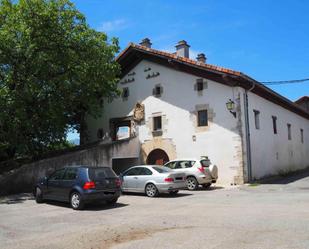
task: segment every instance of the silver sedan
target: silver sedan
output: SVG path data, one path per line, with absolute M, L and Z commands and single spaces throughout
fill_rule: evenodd
M 163 166 L 151 165 L 143 165 L 139 166 L 135 166 L 130 168 L 120 175 L 120 177 L 122 180 L 122 192 L 135 192 L 144 193 L 150 197 L 154 197 L 161 193 L 169 193 L 173 195 L 178 193 L 178 189 L 184 189 L 186 186 L 185 177 L 185 173 L 178 173 L 168 168 Z

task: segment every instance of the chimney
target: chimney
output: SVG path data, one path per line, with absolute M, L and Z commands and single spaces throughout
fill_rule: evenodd
M 176 52 L 177 56 L 181 56 L 187 58 L 189 58 L 189 47 L 190 47 L 185 40 L 181 40 L 181 42 L 180 40 L 176 46 Z
M 199 55 L 198 53 L 196 60 L 197 58 L 197 61 L 201 63 L 206 64 L 206 59 L 207 59 L 204 53 L 200 53 Z
M 149 38 L 144 38 L 139 44 L 142 46 L 149 48 L 151 48 L 152 43 L 151 42 Z

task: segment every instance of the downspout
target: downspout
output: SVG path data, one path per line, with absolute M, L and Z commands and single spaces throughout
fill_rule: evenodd
M 247 155 L 247 159 L 248 177 L 248 182 L 251 182 L 252 180 L 252 165 L 251 150 L 250 131 L 249 118 L 248 97 L 248 93 L 253 90 L 255 86 L 255 82 L 252 81 L 252 85 L 250 89 L 248 90 L 245 89 L 244 98 L 244 107 L 245 113 L 244 111 L 245 119 L 245 131 L 246 141 Z

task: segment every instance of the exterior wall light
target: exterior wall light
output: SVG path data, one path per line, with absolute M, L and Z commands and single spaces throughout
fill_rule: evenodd
M 230 111 L 230 114 L 231 112 L 236 119 L 236 117 L 235 105 L 234 100 L 233 102 L 230 98 L 229 100 L 226 104 L 227 110 Z

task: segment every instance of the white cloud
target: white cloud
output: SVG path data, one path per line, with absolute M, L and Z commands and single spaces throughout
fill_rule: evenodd
M 127 27 L 128 26 L 128 22 L 124 19 L 116 19 L 118 20 L 107 21 L 103 22 L 97 29 L 99 31 L 105 32 L 109 32 L 121 30 Z

